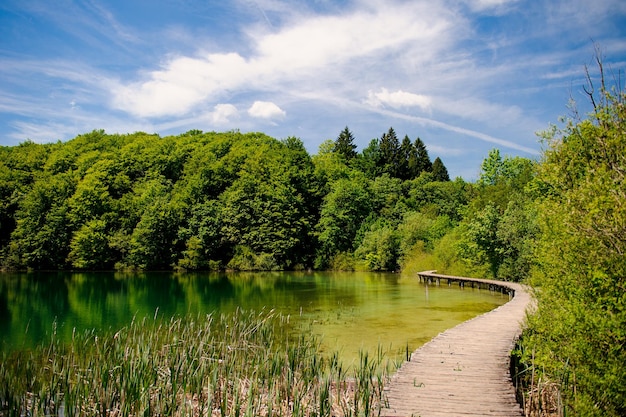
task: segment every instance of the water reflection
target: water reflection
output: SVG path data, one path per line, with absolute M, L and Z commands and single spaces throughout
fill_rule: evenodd
M 258 310 L 272 308 L 306 324 L 306 329 L 321 335 L 327 348 L 344 350 L 346 355 L 356 354 L 360 348 L 376 347 L 378 343 L 403 351 L 408 343 L 411 350 L 447 328 L 504 303 L 509 298 L 486 291 L 427 286 L 413 277 L 405 277 L 398 274 L 301 272 L 176 274 L 172 273 L 67 273 L 0 273 L 0 327 L 1 349 L 29 348 L 49 338 L 54 322 L 60 339 L 69 340 L 75 330 L 95 329 L 102 331 L 124 327 L 134 318 L 152 317 L 157 310 L 162 317 L 190 313 L 228 313 L 237 308 Z

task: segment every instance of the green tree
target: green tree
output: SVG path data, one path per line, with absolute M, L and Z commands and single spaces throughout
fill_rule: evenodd
M 113 252 L 109 245 L 109 228 L 106 222 L 100 219 L 93 219 L 83 224 L 79 230 L 74 233 L 70 245 L 70 251 L 68 255 L 68 259 L 72 266 L 79 269 L 109 269 L 113 267 Z
M 355 252 L 355 258 L 363 263 L 368 271 L 393 271 L 397 269 L 398 253 L 398 247 L 397 238 L 393 227 L 382 222 L 377 222 L 371 226 L 364 236 L 361 243 Z
M 497 279 L 500 267 L 504 260 L 503 252 L 498 237 L 498 232 L 500 217 L 500 213 L 496 206 L 489 204 L 477 213 L 473 218 L 466 220 L 465 227 L 465 235 L 467 239 L 462 251 L 464 257 L 471 260 L 477 264 L 484 264 L 488 265 L 492 278 Z
M 408 136 L 406 134 L 401 143 L 399 148 L 398 159 L 398 178 L 405 180 L 414 178 L 413 173 L 410 169 L 410 161 L 416 157 L 416 150 Z
M 399 165 L 400 157 L 399 159 L 400 143 L 394 130 L 391 126 L 388 131 L 381 136 L 379 144 L 380 157 L 379 164 L 382 173 L 386 173 L 393 177 L 398 177 L 399 173 Z
M 430 214 L 434 217 L 444 215 L 456 222 L 460 221 L 466 213 L 466 208 L 474 191 L 472 185 L 466 182 L 462 178 L 458 178 L 453 181 L 443 182 L 434 181 L 434 177 L 432 173 L 424 173 L 419 177 L 404 184 L 407 190 L 408 197 L 406 203 L 410 210 L 419 211 Z
M 277 268 L 286 269 L 303 262 L 313 249 L 311 245 L 312 229 L 315 219 L 311 202 L 316 200 L 309 192 L 314 187 L 308 183 L 313 176 L 313 166 L 301 143 L 286 146 L 265 136 L 259 140 L 254 151 L 249 154 L 237 180 L 220 197 L 222 204 L 222 233 L 227 243 L 242 256 L 252 253 L 258 255 L 266 254 L 273 256 Z
M 113 171 L 114 162 L 109 159 L 102 159 L 89 168 L 83 179 L 78 183 L 74 193 L 68 202 L 70 208 L 69 217 L 76 230 L 88 221 L 102 216 L 111 210 L 111 199 L 108 182 L 115 175 Z
M 53 176 L 43 174 L 36 177 L 31 189 L 20 201 L 16 215 L 16 227 L 12 234 L 7 262 L 10 266 L 23 268 L 44 269 L 63 269 L 66 265 L 66 259 L 69 252 L 69 245 L 71 234 L 71 230 L 69 225 L 67 200 L 74 190 L 74 183 L 71 175 L 66 174 Z
M 490 150 L 487 158 L 482 162 L 481 167 L 481 171 L 478 183 L 482 185 L 496 185 L 500 180 L 502 176 L 504 169 L 504 165 L 499 149 L 495 148 Z
M 400 252 L 402 256 L 407 256 L 418 242 L 423 242 L 426 250 L 432 250 L 436 241 L 442 238 L 453 226 L 453 223 L 448 216 L 439 216 L 435 218 L 427 214 L 413 211 L 408 211 L 404 213 L 402 220 L 397 229 L 398 233 Z
M 433 180 L 441 182 L 449 181 L 450 180 L 447 168 L 446 168 L 441 159 L 438 156 L 434 161 L 432 166 Z
M 423 172 L 432 172 L 432 163 L 429 156 L 425 144 L 419 137 L 415 139 L 414 145 L 415 151 L 411 155 L 411 159 L 409 159 L 408 167 L 411 172 L 411 177 L 415 178 L 419 177 Z
M 347 126 L 341 131 L 341 132 L 335 141 L 333 151 L 343 156 L 346 161 L 349 161 L 356 157 L 357 153 L 356 150 L 356 146 L 354 143 L 354 137 L 352 133 Z
M 489 153 L 487 158 L 482 162 L 480 176 L 477 182 L 479 186 L 481 186 L 488 190 L 488 194 L 509 194 L 512 192 L 522 192 L 527 183 L 533 179 L 535 171 L 535 163 L 530 159 L 519 157 L 508 157 L 502 158 L 498 149 L 494 148 Z M 506 195 L 502 198 L 506 201 Z
M 403 200 L 403 189 L 401 179 L 391 177 L 387 174 L 383 174 L 370 183 L 371 196 L 371 209 L 377 216 L 389 219 L 392 222 L 398 222 L 402 214 L 407 209 L 400 204 Z
M 358 154 L 356 158 L 353 160 L 351 165 L 365 174 L 369 179 L 373 179 L 380 175 L 383 171 L 382 169 L 380 144 L 378 139 L 374 138 L 369 143 L 367 147 L 363 149 L 362 153 Z
M 222 263 L 227 260 L 229 254 L 224 251 L 224 245 L 222 231 L 223 223 L 221 214 L 222 210 L 218 200 L 210 200 L 208 201 L 196 204 L 192 207 L 189 220 L 187 226 L 180 229 L 179 234 L 180 239 L 185 242 L 186 247 L 182 254 L 182 258 L 178 262 L 179 268 L 194 270 L 223 266 Z
M 518 282 L 526 280 L 529 276 L 534 262 L 535 252 L 534 248 L 539 232 L 536 220 L 537 214 L 530 200 L 511 200 L 499 221 L 496 236 L 502 258 L 498 271 L 498 278 Z
M 171 184 L 162 177 L 156 177 L 140 183 L 135 191 L 136 195 L 135 209 L 137 210 L 138 220 L 130 235 L 128 255 L 122 262 L 128 266 L 141 269 L 169 269 L 178 257 L 174 247 L 177 242 L 178 230 L 181 219 L 178 203 L 171 200 Z
M 361 174 L 349 179 L 341 179 L 332 184 L 331 191 L 325 197 L 321 208 L 320 219 L 316 227 L 319 242 L 315 264 L 316 268 L 324 268 L 328 266 L 332 258 L 339 253 L 353 250 L 353 241 L 362 223 L 371 211 L 371 197 L 367 185 L 367 181 Z

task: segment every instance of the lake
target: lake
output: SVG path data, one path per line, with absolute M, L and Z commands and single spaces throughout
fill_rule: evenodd
M 48 272 L 44 273 L 0 273 L 0 350 L 27 349 L 48 339 L 54 329 L 62 340 L 70 340 L 73 332 L 94 329 L 98 331 L 114 331 L 128 324 L 135 318 L 159 316 L 169 317 L 191 313 L 229 313 L 238 308 L 249 310 L 273 309 L 291 317 L 294 327 L 320 335 L 324 349 L 339 351 L 345 360 L 356 357 L 360 349 L 373 351 L 379 346 L 398 355 L 415 349 L 446 329 L 509 301 L 508 295 L 478 289 L 428 285 L 419 282 L 417 276 L 385 273 L 287 272 L 255 273 L 128 273 L 103 272 L 93 273 Z

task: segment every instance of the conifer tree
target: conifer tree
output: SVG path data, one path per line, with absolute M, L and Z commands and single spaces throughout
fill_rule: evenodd
M 446 168 L 441 159 L 438 156 L 433 163 L 432 167 L 433 181 L 439 181 L 444 182 L 450 180 L 447 168 Z
M 356 147 L 354 143 L 354 137 L 347 126 L 340 132 L 338 137 L 335 141 L 333 151 L 342 155 L 348 161 L 352 159 L 357 156 Z
M 409 168 L 410 161 L 412 157 L 416 155 L 415 149 L 411 141 L 406 134 L 400 145 L 398 159 L 398 178 L 405 180 L 412 179 L 413 177 L 411 172 Z
M 410 160 L 409 165 L 409 169 L 411 173 L 412 178 L 418 178 L 422 172 L 432 172 L 432 163 L 429 156 L 425 145 L 423 141 L 418 137 L 414 143 L 415 152 L 414 156 Z
M 393 177 L 397 177 L 398 173 L 399 147 L 400 149 L 399 141 L 393 128 L 391 126 L 387 133 L 383 134 L 380 141 L 380 162 L 383 173 L 387 173 Z

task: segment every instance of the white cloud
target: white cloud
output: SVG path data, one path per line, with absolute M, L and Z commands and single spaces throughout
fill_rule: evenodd
M 237 118 L 239 116 L 238 109 L 234 105 L 230 104 L 217 104 L 214 109 L 210 116 L 212 122 L 219 125 L 223 125 L 229 123 L 233 118 Z
M 248 110 L 248 114 L 253 117 L 257 118 L 268 119 L 283 118 L 287 113 L 274 103 L 270 102 L 262 101 L 255 101 L 252 106 Z
M 387 88 L 382 88 L 379 92 L 375 93 L 371 91 L 368 92 L 368 96 L 366 103 L 376 107 L 387 105 L 394 108 L 409 107 L 419 107 L 424 110 L 429 110 L 431 103 L 431 98 L 427 96 L 398 90 L 394 92 L 389 92 Z
M 415 4 L 371 5 L 352 12 L 338 15 L 314 15 L 295 18 L 287 26 L 268 32 L 264 29 L 250 29 L 248 36 L 253 43 L 244 49 L 252 52 L 246 57 L 237 52 L 199 54 L 193 57 L 179 56 L 168 59 L 160 69 L 144 73 L 140 80 L 133 83 L 121 83 L 112 90 L 114 107 L 140 117 L 181 116 L 200 105 L 230 95 L 234 92 L 247 92 L 251 90 L 278 91 L 284 90 L 287 83 L 294 83 L 299 88 L 305 88 L 313 83 L 333 82 L 343 84 L 353 84 L 355 80 L 353 76 L 364 71 L 356 61 L 363 59 L 381 63 L 387 55 L 395 52 L 411 55 L 412 65 L 419 65 L 422 60 L 432 59 L 434 51 L 441 49 L 461 26 L 456 17 L 442 6 L 419 2 Z M 419 53 L 414 53 L 414 48 L 419 48 Z
M 187 113 L 192 107 L 213 96 L 217 96 L 221 91 L 234 87 L 245 79 L 247 75 L 248 67 L 244 59 L 236 53 L 227 54 L 209 54 L 201 58 L 179 57 L 168 62 L 161 70 L 151 72 L 148 80 L 128 85 L 119 85 L 113 92 L 113 100 L 114 106 L 141 117 L 153 117 L 169 115 L 179 115 Z

